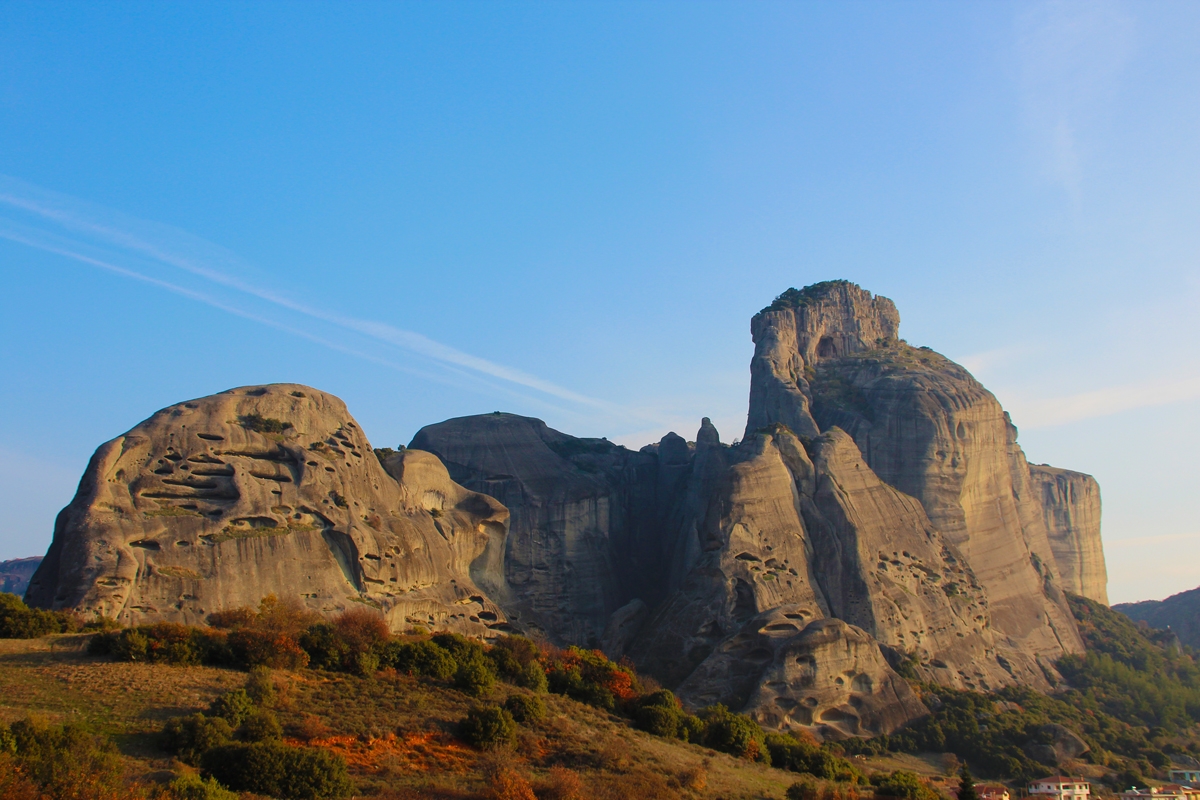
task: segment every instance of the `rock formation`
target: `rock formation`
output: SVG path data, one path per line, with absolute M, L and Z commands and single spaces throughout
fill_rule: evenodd
M 601 439 L 580 439 L 552 430 L 540 420 L 499 413 L 450 420 L 420 429 L 409 446 L 438 455 L 458 483 L 499 500 L 512 513 L 500 577 L 488 590 L 522 629 L 566 643 L 598 647 L 613 614 L 635 598 L 650 604 L 659 598 L 640 590 L 647 582 L 645 549 L 653 550 L 651 529 L 654 515 L 657 459 L 652 455 L 634 452 Z M 625 614 L 623 639 L 629 637 L 628 624 L 641 621 L 635 613 Z
M 1065 590 L 1107 604 L 1107 575 L 1100 533 L 1101 502 L 1099 486 L 1092 476 L 1045 465 L 1030 465 L 1029 470 L 1035 490 L 1039 492 L 1052 556 Z
M 1010 420 L 994 397 L 964 369 L 932 351 L 898 340 L 899 315 L 892 302 L 842 280 L 787 291 L 754 318 L 749 423 L 741 443 L 727 446 L 706 418 L 691 444 L 673 432 L 637 453 L 602 439 L 573 438 L 530 418 L 496 412 L 428 425 L 402 451 L 374 453 L 340 400 L 305 387 L 285 385 L 239 389 L 166 409 L 96 452 L 73 502 L 59 516 L 52 547 L 26 594 L 35 605 L 115 615 L 128 622 L 167 619 L 196 623 L 212 610 L 256 603 L 266 593 L 301 595 L 309 607 L 331 614 L 356 601 L 380 607 L 395 628 L 417 623 L 485 635 L 508 625 L 562 643 L 604 648 L 611 657 L 627 655 L 694 706 L 722 702 L 774 729 L 805 727 L 824 738 L 886 733 L 927 712 L 897 671 L 946 686 L 985 690 L 1016 683 L 1048 689 L 1057 657 L 1083 649 L 1062 591 L 1106 598 L 1098 488 L 1090 476 L 1027 463 Z
M 390 458 L 388 475 L 341 400 L 304 386 L 281 384 L 237 389 L 167 408 L 95 451 L 72 502 L 58 515 L 52 545 L 25 595 L 31 605 L 114 617 L 131 624 L 164 620 L 200 624 L 211 611 L 255 604 L 267 594 L 300 598 L 307 607 L 329 615 L 361 603 L 379 608 L 396 629 L 417 623 L 483 634 L 504 623 L 503 613 L 472 583 L 470 568 L 490 547 L 502 549 L 507 511 L 493 499 L 453 484 L 440 461 L 427 453 L 403 452 Z
M 1016 441 L 1016 430 L 996 399 L 965 370 L 928 348 L 915 348 L 894 337 L 899 320 L 893 304 L 845 281 L 834 281 L 782 296 L 752 321 L 758 364 L 787 364 L 787 372 L 752 372 L 761 409 L 785 405 L 794 393 L 783 395 L 778 387 L 788 382 L 809 400 L 807 408 L 794 407 L 793 416 L 810 413 L 815 427 L 824 430 L 837 426 L 852 435 L 868 465 L 883 481 L 918 500 L 940 533 L 963 553 L 988 595 L 992 624 L 1019 650 L 1049 664 L 1064 653 L 1079 652 L 1083 646 L 1062 596 L 1042 503 Z M 827 320 L 847 315 L 856 317 L 833 325 Z M 761 413 L 750 422 L 774 421 Z

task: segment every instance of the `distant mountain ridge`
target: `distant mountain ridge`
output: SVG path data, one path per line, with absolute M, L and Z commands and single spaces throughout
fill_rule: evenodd
M 9 560 L 0 562 L 0 592 L 5 592 L 23 596 L 34 573 L 42 561 L 42 556 Z
M 1200 587 L 1173 595 L 1162 600 L 1151 600 L 1113 605 L 1113 610 L 1118 611 L 1136 621 L 1143 621 L 1155 628 L 1172 630 L 1183 644 L 1200 650 Z

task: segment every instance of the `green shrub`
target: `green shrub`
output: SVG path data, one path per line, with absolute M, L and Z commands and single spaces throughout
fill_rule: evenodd
M 651 705 L 638 708 L 634 714 L 634 720 L 637 727 L 642 730 L 657 736 L 668 738 L 676 738 L 679 734 L 682 714 L 677 710 Z
M 733 713 L 721 704 L 706 709 L 700 714 L 705 724 L 704 740 L 703 744 L 708 747 L 740 757 L 770 764 L 770 755 L 764 744 L 765 735 L 760 726 L 747 716 Z
M 259 709 L 251 713 L 240 726 L 237 731 L 237 738 L 243 741 L 252 742 L 279 740 L 283 738 L 283 730 L 274 713 L 265 709 Z
M 503 706 L 511 715 L 516 722 L 523 725 L 532 725 L 542 720 L 546 715 L 547 711 L 545 703 L 535 695 L 527 695 L 515 694 L 508 697 Z
M 819 783 L 813 778 L 803 778 L 790 785 L 786 791 L 785 797 L 789 800 L 818 800 L 821 794 L 821 788 Z
M 232 630 L 228 635 L 229 649 L 235 662 L 245 667 L 264 666 L 277 669 L 296 670 L 307 666 L 309 662 L 309 655 L 300 645 L 295 637 L 289 633 L 275 630 L 245 627 Z
M 233 734 L 232 726 L 222 717 L 209 717 L 197 713 L 189 716 L 172 718 L 166 722 L 160 736 L 160 744 L 164 750 L 176 754 L 184 763 L 198 765 L 204 753 L 229 742 Z
M 213 778 L 204 779 L 194 774 L 187 774 L 176 779 L 168 785 L 168 796 L 174 800 L 238 800 L 238 795 L 224 788 Z
M 855 784 L 865 782 L 865 777 L 851 762 L 829 751 L 812 741 L 804 740 L 788 734 L 770 733 L 765 736 L 764 743 L 771 758 L 771 763 L 774 767 L 795 772 L 808 773 L 824 780 Z
M 482 660 L 473 660 L 460 664 L 454 676 L 454 686 L 467 694 L 478 697 L 487 693 L 495 685 L 495 677 L 490 665 Z
M 898 770 L 874 783 L 874 792 L 877 797 L 895 797 L 907 800 L 939 800 L 939 795 L 934 791 L 914 773 L 908 771 Z
M 299 638 L 299 644 L 309 657 L 309 665 L 314 668 L 335 671 L 342 670 L 349 660 L 350 649 L 347 643 L 340 637 L 332 624 L 326 621 L 309 627 Z
M 229 663 L 230 655 L 222 632 L 165 622 L 97 634 L 89 641 L 88 652 L 94 655 L 107 655 L 119 661 L 162 663 L 186 666 L 202 664 L 217 665 Z
M 441 680 L 447 680 L 453 677 L 458 667 L 452 655 L 447 651 L 429 640 L 421 640 L 413 642 L 391 641 L 380 647 L 380 667 L 393 668 L 402 673 Z
M 259 742 L 251 744 L 231 744 L 209 750 L 203 757 L 203 769 L 222 784 L 236 791 L 247 791 L 288 800 L 311 800 L 346 797 L 353 789 L 348 777 L 346 762 L 341 757 L 324 750 L 312 748 L 293 748 L 277 742 Z
M 459 737 L 468 744 L 481 749 L 488 749 L 513 744 L 517 733 L 517 724 L 509 710 L 496 706 L 487 706 L 473 708 L 460 722 L 458 728 Z
M 254 413 L 239 416 L 239 421 L 242 426 L 255 432 L 271 434 L 280 434 L 293 427 L 291 422 L 276 419 L 262 416 Z
M 92 734 L 73 724 L 54 726 L 27 718 L 13 723 L 9 729 L 12 739 L 15 760 L 25 776 L 38 785 L 51 797 L 76 797 L 80 787 L 86 785 L 100 794 L 119 796 L 124 787 L 122 766 L 116 748 L 109 740 Z
M 260 665 L 251 668 L 249 674 L 245 688 L 246 692 L 255 705 L 265 708 L 272 708 L 276 701 L 276 694 L 271 672 L 269 668 Z
M 234 689 L 216 698 L 210 705 L 208 712 L 210 716 L 224 719 L 230 726 L 235 728 L 243 723 L 255 710 L 254 704 L 245 689 Z
M 535 660 L 526 664 L 519 675 L 513 679 L 514 684 L 538 693 L 545 693 L 548 689 L 548 680 L 545 670 L 539 662 Z
M 25 639 L 78 630 L 81 622 L 73 615 L 67 612 L 29 608 L 20 597 L 9 593 L 0 593 L 0 638 L 12 639 L 16 638 Z

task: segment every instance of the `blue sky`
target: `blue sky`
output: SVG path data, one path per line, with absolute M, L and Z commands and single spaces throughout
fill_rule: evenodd
M 93 449 L 167 404 L 245 384 L 296 380 L 342 396 L 377 446 L 405 443 L 423 423 L 499 409 L 537 416 L 567 432 L 641 445 L 674 428 L 691 439 L 701 416 L 711 416 L 728 442 L 745 423 L 751 315 L 788 287 L 844 277 L 897 301 L 903 336 L 964 362 L 1011 410 L 1030 460 L 1090 472 L 1101 481 L 1113 601 L 1159 597 L 1200 584 L 1200 527 L 1195 456 L 1200 446 L 1200 6 L 1193 3 L 315 3 L 73 4 L 2 2 L 0 6 L 0 489 L 0 558 L 40 554 Z

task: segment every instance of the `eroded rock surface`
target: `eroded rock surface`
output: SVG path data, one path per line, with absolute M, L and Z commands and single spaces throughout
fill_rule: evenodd
M 654 455 L 631 451 L 602 439 L 581 439 L 563 434 L 532 418 L 498 413 L 454 419 L 420 429 L 409 446 L 438 454 L 457 482 L 498 499 L 512 513 L 503 561 L 503 586 L 488 587 L 516 623 L 527 632 L 544 635 L 560 643 L 599 647 L 612 615 L 636 597 L 652 603 L 659 599 L 639 591 L 647 582 L 646 572 L 657 546 L 650 532 L 654 525 L 658 459 Z M 622 619 L 621 642 L 637 619 Z
M 454 484 L 437 457 L 410 450 L 394 457 L 392 479 L 340 399 L 301 385 L 279 384 L 236 389 L 167 408 L 95 451 L 74 499 L 57 517 L 53 542 L 26 595 L 32 605 L 102 614 L 132 624 L 165 620 L 197 624 L 213 611 L 258 603 L 263 596 L 299 597 L 307 607 L 331 615 L 361 602 L 381 609 L 395 629 L 416 623 L 483 634 L 504 623 L 503 614 L 470 579 L 469 568 L 488 548 L 489 540 L 503 540 L 507 511 L 498 501 Z
M 698 707 L 722 701 L 743 708 L 767 730 L 809 729 L 823 739 L 887 734 L 928 713 L 907 682 L 894 672 L 881 653 L 877 642 L 867 633 L 836 618 L 812 621 L 799 630 L 796 626 L 796 608 L 785 606 L 764 613 L 749 621 L 738 635 L 729 640 L 679 688 L 681 699 Z
M 1064 589 L 1102 603 L 1108 604 L 1106 567 L 1100 531 L 1101 503 L 1099 486 L 1092 476 L 1045 465 L 1030 465 L 1029 469 L 1034 489 L 1039 492 L 1051 552 Z
M 779 400 L 763 401 L 764 408 L 789 401 L 773 387 L 789 382 L 808 399 L 812 417 L 822 431 L 839 426 L 854 438 L 866 462 L 885 483 L 918 500 L 935 528 L 963 554 L 987 594 L 992 625 L 1019 648 L 1046 666 L 1064 653 L 1081 652 L 1082 644 L 1062 595 L 1040 501 L 1016 441 L 1016 430 L 994 397 L 965 370 L 928 348 L 915 348 L 893 337 L 899 322 L 893 306 L 844 281 L 808 288 L 758 314 L 752 324 L 756 342 L 795 341 L 790 371 L 765 379 L 752 372 L 752 380 L 761 383 L 760 395 L 775 395 Z M 836 337 L 814 327 L 815 344 L 803 321 L 833 314 L 860 315 L 861 319 L 841 323 Z M 803 384 L 792 375 L 796 368 L 806 375 Z

